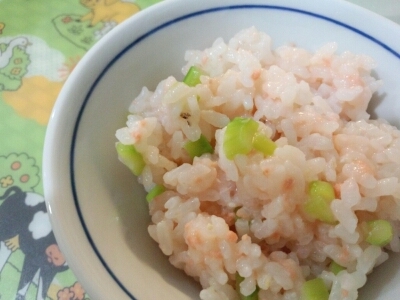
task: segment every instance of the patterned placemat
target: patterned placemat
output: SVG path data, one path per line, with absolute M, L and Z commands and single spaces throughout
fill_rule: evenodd
M 160 0 L 10 0 L 0 0 L 0 299 L 28 299 L 77 300 L 90 299 L 84 289 L 76 279 L 57 245 L 49 220 L 44 201 L 41 171 L 43 146 L 46 128 L 52 108 L 59 92 L 68 76 L 82 57 L 97 41 L 125 19 Z

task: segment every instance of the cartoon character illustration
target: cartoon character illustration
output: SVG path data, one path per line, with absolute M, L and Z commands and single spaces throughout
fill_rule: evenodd
M 58 272 L 62 272 L 68 269 L 65 259 L 57 245 L 51 226 L 44 199 L 41 195 L 31 192 L 23 192 L 18 186 L 10 186 L 0 198 L 3 202 L 0 206 L 0 247 L 0 271 L 4 266 L 8 257 L 12 252 L 19 248 L 25 255 L 20 278 L 16 300 L 23 300 L 36 273 L 39 272 L 39 279 L 36 300 L 44 300 L 50 285 L 55 276 Z
M 0 34 L 2 34 L 5 27 L 5 24 L 1 22 L 0 23 Z
M 56 16 L 52 21 L 53 25 L 60 35 L 81 49 L 88 50 L 103 36 L 120 23 L 132 15 L 140 11 L 140 7 L 132 2 L 126 2 L 119 0 L 80 0 L 80 3 L 86 8 L 90 9 L 90 12 L 83 16 L 74 14 L 64 14 Z
M 41 125 L 47 125 L 53 107 L 59 93 L 63 85 L 63 82 L 53 81 L 41 75 L 22 78 L 22 84 L 17 93 L 9 91 L 4 91 L 2 95 L 4 102 L 11 106 L 19 115 L 25 118 L 34 120 Z
M 0 91 L 4 90 L 8 90 L 13 91 L 18 89 L 21 85 L 21 80 L 24 75 L 28 72 L 28 66 L 30 62 L 29 57 L 25 49 L 30 45 L 31 45 L 26 37 L 18 37 L 7 43 L 0 43 Z
M 5 50 L 0 53 L 0 69 L 3 68 L 8 65 L 13 55 L 14 48 L 17 47 L 21 49 L 25 49 L 29 44 L 28 39 L 24 37 L 20 37 L 13 39 L 9 44 Z
M 40 169 L 36 164 L 36 160 L 25 153 L 18 154 L 16 153 L 12 153 L 6 156 L 0 156 L 0 196 L 5 192 L 5 190 L 12 186 L 19 186 L 22 190 L 27 191 L 32 191 L 39 184 L 40 180 Z
M 70 299 L 77 300 L 85 300 L 88 298 L 85 298 L 85 292 L 81 284 L 77 282 L 72 286 L 70 287 L 66 287 L 58 292 L 57 295 L 57 300 L 72 300 Z
M 4 68 L 0 70 L 0 91 L 2 91 L 2 98 L 6 104 L 10 105 L 15 111 L 19 115 L 27 119 L 32 119 L 43 125 L 47 125 L 50 115 L 56 99 L 63 85 L 65 78 L 60 77 L 58 70 L 62 67 L 65 62 L 65 55 L 57 49 L 50 47 L 44 40 L 39 37 L 33 36 L 26 36 L 25 39 L 29 38 L 30 46 L 26 48 L 26 53 L 22 53 L 20 49 L 18 53 L 19 57 L 14 56 L 16 51 L 20 47 L 15 47 L 14 55 L 9 64 Z M 2 40 L 7 42 L 7 38 L 0 38 L 0 46 Z M 14 93 L 17 88 L 19 93 Z
M 113 21 L 118 24 L 139 11 L 141 10 L 137 5 L 133 3 L 123 2 L 119 0 L 80 0 L 80 3 L 84 6 L 90 9 L 90 12 L 79 19 L 83 22 L 87 21 L 91 22 L 89 26 L 94 26 L 100 22 L 108 22 Z
M 76 46 L 80 48 L 85 50 L 89 50 L 95 43 L 99 38 L 99 33 L 102 33 L 103 35 L 114 27 L 115 27 L 116 23 L 109 23 L 105 24 L 103 23 L 99 23 L 92 27 L 87 26 L 86 24 L 80 21 L 81 17 L 80 15 L 70 14 L 65 14 L 55 17 L 52 21 L 55 28 L 61 36 Z

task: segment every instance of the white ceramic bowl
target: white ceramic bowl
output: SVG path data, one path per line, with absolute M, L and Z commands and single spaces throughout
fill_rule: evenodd
M 312 51 L 328 42 L 337 41 L 340 51 L 347 50 L 372 56 L 377 62 L 376 75 L 386 82 L 370 108 L 373 115 L 387 118 L 393 125 L 400 126 L 400 82 L 398 74 L 400 67 L 400 28 L 382 17 L 341 0 L 218 0 L 167 0 L 139 13 L 113 30 L 94 46 L 80 62 L 67 81 L 54 108 L 48 129 L 43 160 L 45 195 L 57 239 L 73 271 L 93 299 L 163 299 L 168 300 L 197 299 L 200 288 L 197 283 L 172 267 L 146 232 L 149 219 L 143 190 L 125 167 L 118 162 L 114 146 L 116 129 L 124 126 L 128 105 L 144 85 L 153 90 L 157 83 L 170 74 L 182 79 L 180 69 L 184 63 L 184 52 L 188 49 L 202 49 L 210 45 L 217 37 L 229 38 L 241 29 L 254 26 L 272 36 L 275 45 L 293 42 Z M 400 291 L 400 255 L 393 255 L 387 263 L 377 269 L 361 292 L 360 299 L 396 299 Z

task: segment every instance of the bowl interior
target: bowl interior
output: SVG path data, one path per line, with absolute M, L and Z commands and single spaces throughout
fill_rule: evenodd
M 210 45 L 218 36 L 226 40 L 242 29 L 253 25 L 272 36 L 274 47 L 290 42 L 313 51 L 332 40 L 338 43 L 339 52 L 346 50 L 371 55 L 377 62 L 376 75 L 384 80 L 385 85 L 375 97 L 370 109 L 373 116 L 384 117 L 399 128 L 400 101 L 396 101 L 396 95 L 400 94 L 400 86 L 393 75 L 400 69 L 400 59 L 387 34 L 372 27 L 382 27 L 381 19 L 375 16 L 369 24 L 347 18 L 351 12 L 364 17 L 369 14 L 333 0 L 337 10 L 334 14 L 327 8 L 312 8 L 312 1 L 306 1 L 300 6 L 294 1 L 285 7 L 259 4 L 263 1 L 252 1 L 257 5 L 228 6 L 205 1 L 200 9 L 171 14 L 180 18 L 170 20 L 161 14 L 159 20 L 143 26 L 137 33 L 133 32 L 140 23 L 146 21 L 146 15 L 128 21 L 114 34 L 99 43 L 82 63 L 78 71 L 70 79 L 56 106 L 54 118 L 62 114 L 58 111 L 66 108 L 69 100 L 68 116 L 62 117 L 51 126 L 65 126 L 64 142 L 55 138 L 51 141 L 52 153 L 58 151 L 67 162 L 59 167 L 69 174 L 62 183 L 52 180 L 53 184 L 60 185 L 58 195 L 50 195 L 49 204 L 52 209 L 53 220 L 63 218 L 62 214 L 76 214 L 76 224 L 71 224 L 68 232 L 60 228 L 62 223 L 54 225 L 56 233 L 73 268 L 77 269 L 77 275 L 89 292 L 95 294 L 96 289 L 93 282 L 79 265 L 82 260 L 88 260 L 93 267 L 91 273 L 101 269 L 98 281 L 108 276 L 108 284 L 116 285 L 127 299 L 196 299 L 200 290 L 199 285 L 178 270 L 174 269 L 146 232 L 150 220 L 143 190 L 136 180 L 118 160 L 115 150 L 115 130 L 124 126 L 129 104 L 145 85 L 151 90 L 163 79 L 171 75 L 182 79 L 181 68 L 184 64 L 184 54 L 186 49 L 202 49 Z M 397 266 L 400 261 L 399 255 L 392 255 L 391 260 L 377 269 L 361 292 L 361 299 L 392 299 L 400 290 L 396 285 L 400 278 Z M 80 251 L 73 250 L 77 247 L 66 240 L 78 231 L 87 247 Z M 101 48 L 109 45 L 111 49 L 105 54 Z M 61 192 L 72 187 L 72 191 Z M 214 5 L 220 5 L 215 8 L 207 9 Z M 398 30 L 393 24 L 385 23 Z M 170 10 L 177 9 L 172 5 Z M 54 201 L 60 197 L 65 199 Z

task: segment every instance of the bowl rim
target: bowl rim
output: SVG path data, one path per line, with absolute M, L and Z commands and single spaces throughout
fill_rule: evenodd
M 331 17 L 318 13 L 321 8 L 315 11 L 310 9 L 314 0 L 307 0 L 301 3 L 291 0 L 285 1 L 291 5 L 283 5 L 282 1 L 270 0 L 272 1 L 254 0 L 233 1 L 225 0 L 217 2 L 210 0 L 204 0 L 200 3 L 194 3 L 192 8 L 185 8 L 192 13 L 179 12 L 172 18 L 165 17 L 166 21 L 159 21 L 148 30 L 143 33 L 137 32 L 131 35 L 137 37 L 128 43 L 122 50 L 116 50 L 117 44 L 110 52 L 107 65 L 96 68 L 93 73 L 99 74 L 94 81 L 86 79 L 87 66 L 93 65 L 94 57 L 101 52 L 104 46 L 110 46 L 118 37 L 136 24 L 144 24 L 153 20 L 153 14 L 159 16 L 168 11 L 172 11 L 188 1 L 186 0 L 168 0 L 149 7 L 119 25 L 94 45 L 80 61 L 65 83 L 53 109 L 47 129 L 43 154 L 43 180 L 46 203 L 55 235 L 60 246 L 65 253 L 72 270 L 88 290 L 90 295 L 101 297 L 105 295 L 96 294 L 97 283 L 92 284 L 87 281 L 81 267 L 86 257 L 79 258 L 77 251 L 71 248 L 71 243 L 65 243 L 63 237 L 69 236 L 71 240 L 77 242 L 78 238 L 74 239 L 65 227 L 71 219 L 60 222 L 63 216 L 62 201 L 57 200 L 60 195 L 56 187 L 60 185 L 56 178 L 65 178 L 65 174 L 61 174 L 65 168 L 65 162 L 60 163 L 58 155 L 54 149 L 59 147 L 59 136 L 66 136 L 71 137 L 70 147 L 69 164 L 69 177 L 71 188 L 71 194 L 65 194 L 64 199 L 68 198 L 74 202 L 78 218 L 82 225 L 86 244 L 84 248 L 85 253 L 94 253 L 99 261 L 93 262 L 100 265 L 106 269 L 116 283 L 117 287 L 113 287 L 110 292 L 126 296 L 130 299 L 136 299 L 118 280 L 99 254 L 87 229 L 79 207 L 74 182 L 74 156 L 75 138 L 79 127 L 79 123 L 87 103 L 98 82 L 111 66 L 127 51 L 135 45 L 152 34 L 173 23 L 182 21 L 188 18 L 226 9 L 248 9 L 252 8 L 284 10 L 308 15 L 315 18 L 319 18 L 350 30 L 376 43 L 400 59 L 400 53 L 387 42 L 383 42 L 375 37 L 377 33 L 367 33 L 357 27 L 360 23 L 352 25 Z M 398 30 L 399 26 L 393 22 L 381 16 L 348 2 L 341 0 L 328 0 L 323 5 L 335 7 L 339 6 L 345 9 L 370 18 L 381 26 L 393 26 Z M 65 116 L 65 111 L 69 112 L 70 94 L 76 94 L 75 85 L 83 80 L 87 92 L 80 106 L 79 113 L 74 121 L 68 120 Z M 118 288 L 122 290 L 122 294 L 118 292 Z M 73 127 L 73 133 L 69 130 Z M 83 252 L 81 247 L 79 253 Z

